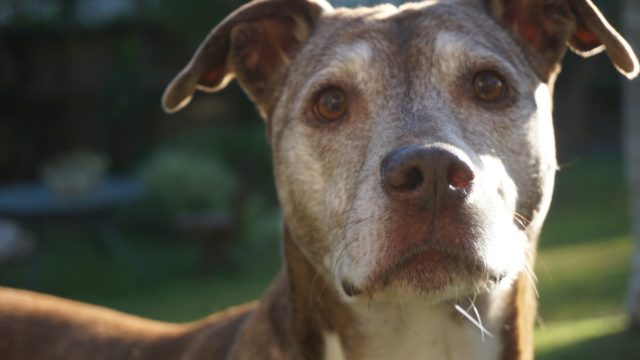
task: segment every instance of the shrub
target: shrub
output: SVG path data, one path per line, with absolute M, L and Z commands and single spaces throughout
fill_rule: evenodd
M 236 175 L 222 163 L 214 157 L 196 154 L 185 151 L 164 149 L 156 152 L 143 167 L 141 172 L 142 178 L 149 190 L 150 200 L 166 213 L 174 215 L 184 212 L 215 211 L 221 211 L 229 209 L 236 193 L 238 184 Z

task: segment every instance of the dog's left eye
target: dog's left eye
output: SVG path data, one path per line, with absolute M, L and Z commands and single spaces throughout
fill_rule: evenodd
M 481 71 L 475 74 L 473 80 L 473 90 L 476 98 L 484 102 L 495 102 L 502 96 L 505 90 L 505 83 L 502 77 L 494 72 L 493 71 L 485 70 L 486 71 Z
M 345 116 L 348 111 L 348 101 L 347 96 L 343 90 L 337 87 L 332 87 L 322 91 L 316 101 L 314 108 L 315 115 L 321 120 L 327 122 L 337 121 L 338 120 Z

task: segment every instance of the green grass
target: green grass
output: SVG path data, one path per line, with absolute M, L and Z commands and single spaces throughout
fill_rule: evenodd
M 640 345 L 638 341 L 640 333 L 626 330 L 626 319 L 620 315 L 590 318 L 582 319 L 573 319 L 551 323 L 536 332 L 536 341 L 537 359 L 552 360 L 578 359 L 583 360 L 635 360 L 640 359 Z
M 564 168 L 558 175 L 557 192 L 542 236 L 536 272 L 539 278 L 540 308 L 540 325 L 536 331 L 537 358 L 542 360 L 577 359 L 640 360 L 640 334 L 627 332 L 623 306 L 633 244 L 629 234 L 626 198 L 620 160 L 612 155 L 578 161 Z M 87 235 L 64 229 L 47 230 L 41 256 L 35 267 L 28 263 L 17 264 L 0 268 L 0 284 L 33 289 L 107 306 L 127 312 L 161 320 L 181 322 L 193 320 L 234 304 L 245 302 L 260 296 L 279 267 L 279 246 L 276 236 L 279 220 L 272 212 L 264 216 L 265 206 L 255 205 L 250 223 L 257 225 L 244 228 L 244 240 L 236 244 L 228 256 L 236 261 L 237 267 L 221 265 L 208 274 L 199 274 L 197 264 L 203 260 L 201 244 L 179 238 L 178 234 L 164 231 L 150 232 L 124 228 L 123 235 L 143 260 L 147 269 L 146 276 L 140 279 L 121 258 L 109 256 L 95 239 L 87 239 Z
M 227 254 L 228 262 L 214 267 L 209 272 L 202 272 L 203 250 L 201 244 L 185 239 L 174 233 L 170 234 L 155 232 L 145 234 L 125 229 L 122 233 L 144 265 L 143 275 L 135 272 L 133 267 L 123 258 L 108 254 L 96 239 L 86 239 L 90 232 L 66 236 L 48 233 L 38 258 L 31 261 L 2 268 L 0 272 L 0 285 L 31 289 L 91 303 L 103 305 L 129 313 L 166 321 L 183 322 L 194 320 L 235 304 L 250 301 L 261 295 L 279 268 L 279 245 L 275 239 L 267 237 L 267 241 L 255 244 L 251 251 L 242 251 L 243 259 L 239 260 L 240 243 Z
M 627 331 L 623 305 L 630 267 L 630 257 L 634 247 L 629 228 L 628 207 L 620 159 L 610 156 L 581 160 L 564 167 L 558 174 L 555 198 L 542 236 L 536 270 L 539 279 L 540 307 L 540 325 L 536 332 L 536 345 L 537 359 L 547 360 L 564 359 L 606 359 L 625 360 L 640 359 L 640 334 Z
M 586 243 L 554 248 L 542 251 L 538 260 L 537 270 L 541 300 L 540 312 L 544 319 L 563 321 L 568 319 L 586 316 L 599 316 L 611 314 L 611 309 L 620 309 L 624 294 L 629 268 L 630 254 L 633 248 L 630 238 L 626 237 L 617 237 Z

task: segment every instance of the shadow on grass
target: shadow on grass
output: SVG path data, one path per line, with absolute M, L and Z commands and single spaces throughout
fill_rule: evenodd
M 611 334 L 582 341 L 576 342 L 570 345 L 540 353 L 535 357 L 539 360 L 614 360 L 636 360 L 640 359 L 640 331 L 625 330 Z

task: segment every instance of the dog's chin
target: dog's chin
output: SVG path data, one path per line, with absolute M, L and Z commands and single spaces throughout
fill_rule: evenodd
M 342 282 L 343 291 L 351 302 L 359 299 L 389 302 L 424 301 L 434 303 L 477 295 L 491 291 L 506 279 L 503 274 L 497 274 L 481 265 L 481 262 L 469 257 L 435 249 L 427 249 L 405 257 L 389 266 L 384 266 L 378 269 L 374 273 L 361 288 L 347 282 Z

